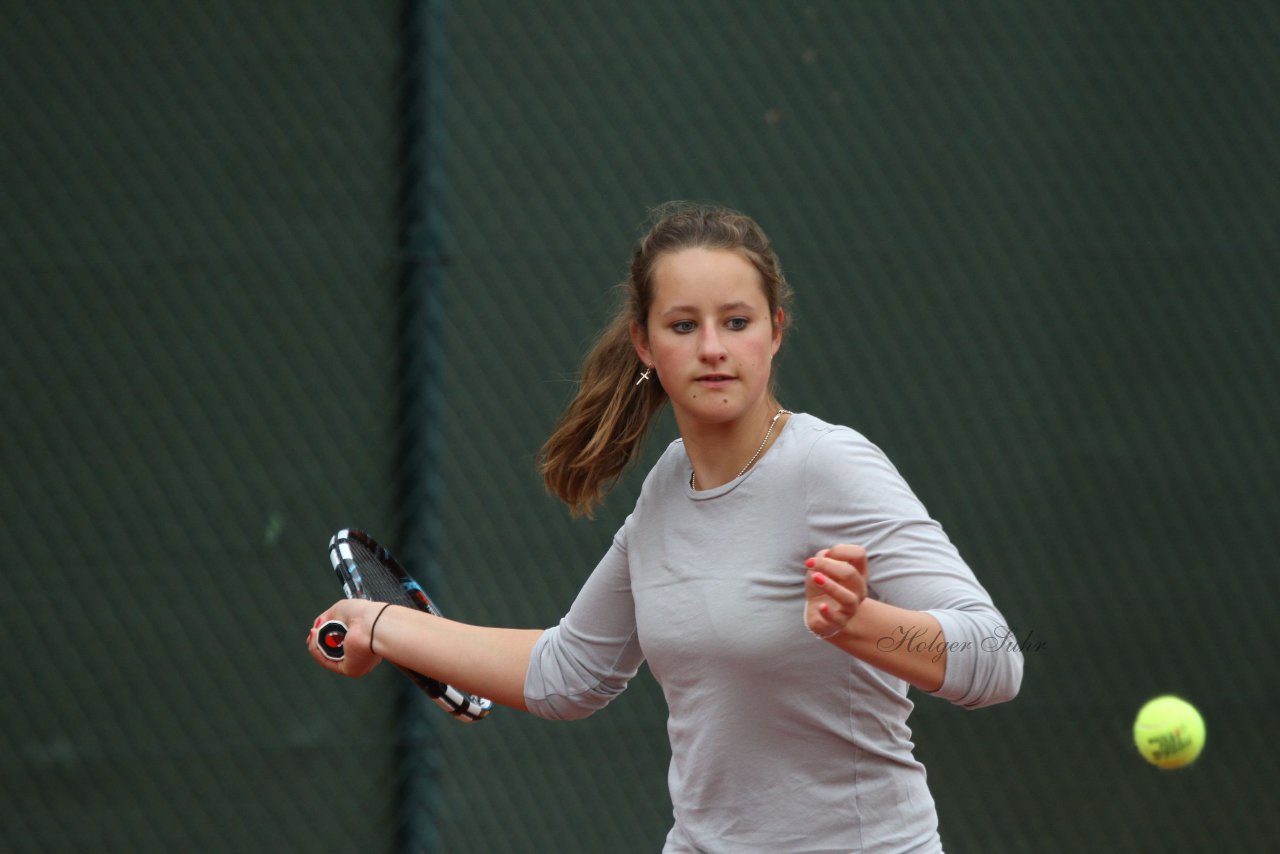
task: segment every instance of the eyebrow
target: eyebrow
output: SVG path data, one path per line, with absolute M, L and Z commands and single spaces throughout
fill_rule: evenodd
M 742 301 L 723 304 L 718 307 L 718 312 L 721 313 L 732 311 L 749 311 L 754 308 L 750 303 Z M 661 318 L 676 314 L 693 314 L 697 313 L 697 308 L 689 305 L 676 305 L 668 308 L 660 314 Z

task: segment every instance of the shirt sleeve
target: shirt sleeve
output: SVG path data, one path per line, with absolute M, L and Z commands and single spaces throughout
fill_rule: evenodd
M 627 557 L 624 525 L 615 537 L 612 545 L 583 586 L 566 616 L 557 625 L 545 631 L 533 648 L 523 692 L 528 710 L 539 717 L 557 720 L 571 720 L 585 717 L 602 708 L 625 689 L 643 661 L 638 639 Z
M 1024 661 L 1016 644 L 996 642 L 1011 635 L 1005 620 L 937 521 L 933 520 L 897 470 L 880 449 L 852 429 L 838 427 L 816 440 L 805 466 L 809 517 L 822 548 L 838 543 L 859 544 L 868 551 L 869 597 L 907 609 L 927 612 L 939 621 L 944 636 L 926 642 L 946 645 L 947 661 L 943 685 L 932 694 L 967 708 L 977 708 L 1012 699 L 1020 687 Z

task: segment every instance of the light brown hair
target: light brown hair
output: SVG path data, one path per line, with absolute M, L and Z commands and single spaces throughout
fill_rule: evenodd
M 653 271 L 661 256 L 689 248 L 719 249 L 737 252 L 757 268 L 773 322 L 778 323 L 778 309 L 783 309 L 782 324 L 789 323 L 791 292 L 767 235 L 753 219 L 730 209 L 673 201 L 654 210 L 650 230 L 634 246 L 627 279 L 618 286 L 623 298 L 613 319 L 596 340 L 582 363 L 578 392 L 562 414 L 556 428 L 541 449 L 539 467 L 548 490 L 566 503 L 574 516 L 589 515 L 640 448 L 651 421 L 669 398 L 657 377 L 635 384 L 642 369 L 629 332 L 633 321 L 645 330 L 654 292 Z

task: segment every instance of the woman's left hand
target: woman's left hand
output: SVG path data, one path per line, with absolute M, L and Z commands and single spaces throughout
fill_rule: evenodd
M 839 634 L 854 617 L 860 604 L 867 597 L 867 552 L 859 545 L 840 544 L 820 551 L 806 562 L 806 601 L 805 620 L 808 630 L 818 638 L 828 640 Z

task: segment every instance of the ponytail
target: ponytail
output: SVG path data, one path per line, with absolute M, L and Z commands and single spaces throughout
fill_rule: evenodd
M 641 367 L 629 333 L 633 314 L 629 305 L 624 305 L 594 344 L 583 363 L 578 392 L 561 417 L 557 427 L 541 449 L 539 467 L 548 490 L 565 502 L 575 516 L 592 516 L 595 507 L 638 450 L 654 416 L 668 399 L 656 377 L 637 383 Z

